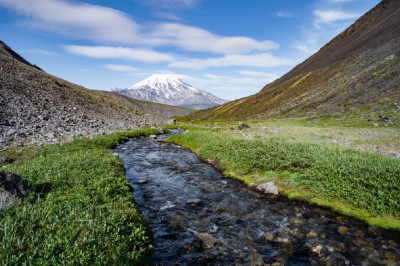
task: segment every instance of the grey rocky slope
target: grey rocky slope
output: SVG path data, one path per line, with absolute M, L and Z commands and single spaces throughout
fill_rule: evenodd
M 133 128 L 146 125 L 150 126 L 167 123 L 166 119 L 143 110 L 139 108 L 110 98 L 48 74 L 30 65 L 17 60 L 6 54 L 0 53 L 0 148 L 13 144 L 46 143 L 57 142 L 61 139 L 70 139 L 75 136 L 90 136 Z

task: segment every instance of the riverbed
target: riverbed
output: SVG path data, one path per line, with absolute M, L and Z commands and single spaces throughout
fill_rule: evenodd
M 399 265 L 400 257 L 400 236 L 398 232 L 370 227 L 364 223 L 319 207 L 277 196 L 262 194 L 237 181 L 225 177 L 213 167 L 201 160 L 189 150 L 175 144 L 145 138 L 132 140 L 119 146 L 115 151 L 124 162 L 127 179 L 132 188 L 136 203 L 151 227 L 153 235 L 153 260 L 159 265 L 193 264 L 200 265 L 217 264 L 221 265 L 244 264 L 261 265 L 265 264 L 300 265 L 320 264 L 341 265 Z M 163 134 L 158 140 L 166 139 L 170 134 Z M 181 130 L 173 130 L 172 134 L 179 134 Z

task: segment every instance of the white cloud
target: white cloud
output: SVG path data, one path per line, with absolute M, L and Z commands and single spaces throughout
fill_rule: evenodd
M 67 45 L 63 47 L 69 53 L 81 55 L 94 58 L 102 58 L 125 59 L 150 63 L 169 62 L 174 60 L 174 56 L 170 54 L 162 53 L 147 49 L 139 49 L 120 47 L 98 46 L 83 46 L 71 45 Z
M 102 6 L 64 0 L 0 0 L 1 5 L 13 10 L 29 19 L 24 25 L 47 31 L 55 32 L 77 38 L 110 44 L 127 44 L 153 47 L 158 46 L 174 46 L 189 51 L 199 51 L 226 54 L 230 54 L 257 51 L 263 51 L 278 48 L 278 44 L 268 40 L 260 41 L 244 36 L 224 36 L 218 35 L 201 28 L 175 23 L 157 23 L 144 26 L 138 24 L 130 17 L 125 13 L 115 9 Z M 162 2 L 167 4 L 178 3 L 189 6 L 198 2 L 193 0 L 169 1 L 165 0 Z
M 314 14 L 316 17 L 316 23 L 330 23 L 334 22 L 339 21 L 354 19 L 360 17 L 360 14 L 346 12 L 339 10 L 316 10 L 315 9 Z
M 133 72 L 138 70 L 139 69 L 126 65 L 120 65 L 112 64 L 108 64 L 104 66 L 106 68 L 110 70 L 124 72 Z
M 270 67 L 287 65 L 291 65 L 294 63 L 293 60 L 286 58 L 280 58 L 276 57 L 270 53 L 259 53 L 257 54 L 238 54 L 226 55 L 222 57 L 211 58 L 201 59 L 188 59 L 179 61 L 175 61 L 169 64 L 169 66 L 173 67 L 195 69 L 202 69 L 210 67 L 219 67 L 240 66 L 263 67 Z
M 30 25 L 48 31 L 55 31 L 60 33 L 97 41 L 102 41 L 124 43 L 128 43 L 138 38 L 139 26 L 123 12 L 111 8 L 100 6 L 62 0 L 0 0 L 0 4 L 8 8 L 16 10 L 19 13 L 31 19 L 26 25 Z
M 177 46 L 185 50 L 192 51 L 201 51 L 228 54 L 248 52 L 255 50 L 264 51 L 279 48 L 278 44 L 271 41 L 258 41 L 248 37 L 240 36 L 229 37 L 216 35 L 206 30 L 196 27 L 184 25 L 176 23 L 163 23 L 155 27 L 154 31 L 149 34 L 147 38 L 149 44 L 166 46 L 165 45 Z

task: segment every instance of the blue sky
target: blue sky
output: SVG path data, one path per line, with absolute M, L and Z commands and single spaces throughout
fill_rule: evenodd
M 263 86 L 281 76 L 308 57 L 379 2 L 378 0 L 232 0 L 70 0 L 0 0 L 0 31 L 2 40 L 26 59 L 51 74 L 91 89 L 108 90 L 115 88 L 127 88 L 155 73 L 171 73 L 181 75 L 182 80 L 200 89 L 205 90 L 225 99 L 231 100 L 257 93 Z

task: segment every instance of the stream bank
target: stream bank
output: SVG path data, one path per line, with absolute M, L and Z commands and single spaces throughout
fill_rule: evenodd
M 400 258 L 400 235 L 396 232 L 370 227 L 363 223 L 325 209 L 279 197 L 269 196 L 259 193 L 234 180 L 223 177 L 217 170 L 202 161 L 191 151 L 173 143 L 160 142 L 147 138 L 133 140 L 118 147 L 115 151 L 124 162 L 128 181 L 133 188 L 133 194 L 139 208 L 152 229 L 153 235 L 153 259 L 158 264 L 253 264 L 257 265 L 277 263 L 288 265 L 321 264 L 344 265 L 374 265 L 379 264 L 396 265 Z M 173 135 L 182 131 L 173 129 Z M 168 138 L 167 134 L 158 138 Z

